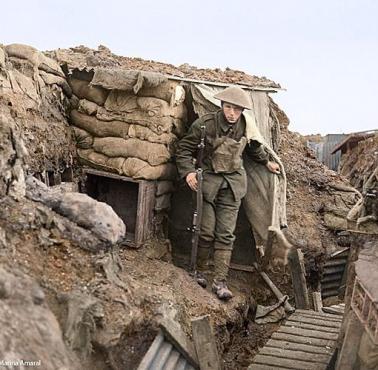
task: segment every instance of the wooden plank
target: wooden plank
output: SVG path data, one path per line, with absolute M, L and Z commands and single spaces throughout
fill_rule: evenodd
M 271 356 L 257 354 L 253 360 L 254 363 L 259 364 L 275 366 L 279 368 L 285 367 L 284 368 L 300 370 L 326 370 L 326 365 L 318 363 L 308 362 L 297 360 L 278 358 Z
M 289 350 L 278 348 L 265 347 L 260 350 L 259 354 L 274 356 L 278 358 L 285 358 L 304 361 L 309 362 L 314 362 L 319 363 L 328 364 L 331 358 L 331 354 L 315 354 L 301 351 L 297 351 Z
M 273 367 L 269 365 L 256 364 L 252 364 L 246 369 L 249 370 L 271 370 L 280 369 L 284 369 L 286 368 L 280 367 Z
M 144 180 L 136 180 L 130 177 L 118 175 L 118 174 L 108 172 L 100 170 L 93 169 L 88 167 L 83 167 L 83 171 L 84 173 L 98 176 L 106 177 L 118 180 L 136 183 L 143 181 L 146 181 Z
M 171 75 L 164 75 L 170 80 L 175 80 L 193 83 L 198 84 L 203 84 L 222 87 L 227 87 L 231 85 L 228 83 L 199 80 L 189 78 L 173 76 Z M 242 84 L 244 85 L 237 85 L 242 88 L 247 89 L 251 91 L 258 91 L 277 92 L 278 90 L 282 91 L 286 91 L 286 89 L 284 88 L 268 87 L 263 87 L 253 86 Z
M 337 360 L 336 369 L 339 370 L 352 370 L 356 361 L 358 357 L 358 353 L 360 341 L 364 331 L 364 328 L 360 321 L 354 312 L 350 310 L 349 316 L 346 324 L 347 326 L 340 353 Z
M 305 310 L 299 309 L 295 312 L 298 313 L 308 315 L 318 316 L 322 318 L 329 318 L 333 319 L 335 318 L 334 315 L 330 314 L 323 313 L 319 313 L 315 311 L 309 310 Z
M 329 340 L 337 340 L 339 334 L 335 333 L 327 333 L 322 331 L 292 327 L 282 326 L 279 330 L 280 333 L 285 333 L 300 336 L 311 338 L 315 338 Z
M 312 295 L 313 303 L 315 312 L 322 312 L 323 303 L 322 301 L 321 292 L 313 292 Z
M 301 313 L 294 313 L 296 314 L 290 316 L 290 318 L 298 317 L 303 318 L 309 318 L 319 320 L 326 322 L 332 322 L 337 324 L 341 322 L 343 320 L 340 317 L 333 314 L 320 313 L 312 314 L 308 314 L 300 312 Z M 330 315 L 328 316 L 323 316 L 323 314 Z
M 160 323 L 160 327 L 164 335 L 169 342 L 171 342 L 187 361 L 195 367 L 198 368 L 198 360 L 194 345 L 181 328 L 179 324 L 174 321 L 167 319 L 162 319 L 164 320 Z
M 270 339 L 266 344 L 266 347 L 269 347 L 285 349 L 289 350 L 306 352 L 312 354 L 326 354 L 331 356 L 333 352 L 331 348 L 315 346 L 310 345 L 301 343 L 296 343 L 283 340 Z
M 343 316 L 344 312 L 344 308 L 335 307 L 331 306 L 332 307 L 323 307 L 323 311 L 327 313 L 336 315 Z
M 285 326 L 291 327 L 295 327 L 299 328 L 315 330 L 321 331 L 329 333 L 329 332 L 334 333 L 339 333 L 339 328 L 331 327 L 327 327 L 316 325 L 311 324 L 298 321 L 299 322 L 291 321 L 287 321 L 286 323 L 285 321 Z
M 272 339 L 282 340 L 291 342 L 296 343 L 306 344 L 321 347 L 327 347 L 332 348 L 336 345 L 334 340 L 328 340 L 316 338 L 310 338 L 286 333 L 276 332 L 272 335 Z
M 201 370 L 217 370 L 221 369 L 220 360 L 217 349 L 214 336 L 213 336 L 209 319 L 210 317 L 209 315 L 205 315 L 191 320 L 193 338 L 198 359 L 198 362 Z
M 331 327 L 339 329 L 341 325 L 341 323 L 337 321 L 331 321 L 308 317 L 304 316 L 297 315 L 293 315 L 289 317 L 290 321 L 301 322 L 316 325 L 318 326 Z
M 135 242 L 138 247 L 146 240 L 152 236 L 152 226 L 153 210 L 155 199 L 155 191 L 156 186 L 155 182 L 151 181 L 141 181 L 139 185 L 138 193 L 137 208 L 137 217 L 135 231 Z
M 234 263 L 230 263 L 230 268 L 234 270 L 244 271 L 249 272 L 254 272 L 256 271 L 254 267 L 249 265 L 243 265 Z
M 306 282 L 304 262 L 303 259 L 303 252 L 299 249 L 293 249 L 289 255 L 289 259 L 292 282 L 294 292 L 296 307 L 300 309 L 309 309 L 310 305 L 309 304 L 308 291 Z

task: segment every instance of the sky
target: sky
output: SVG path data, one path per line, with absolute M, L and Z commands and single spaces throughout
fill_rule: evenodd
M 160 61 L 176 65 L 187 63 L 202 68 L 232 68 L 254 75 L 267 77 L 279 83 L 285 90 L 271 96 L 290 117 L 290 130 L 305 134 L 347 133 L 367 130 L 378 129 L 377 109 L 378 101 L 376 89 L 378 85 L 378 0 L 259 0 L 217 0 L 178 0 L 90 1 L 66 0 L 61 2 L 42 0 L 2 1 L 1 8 L 0 44 L 19 43 L 29 44 L 40 50 L 48 50 L 83 45 L 94 48 L 101 44 L 107 46 L 116 54 Z

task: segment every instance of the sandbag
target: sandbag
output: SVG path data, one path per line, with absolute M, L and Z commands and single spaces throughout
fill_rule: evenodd
M 93 147 L 95 151 L 106 155 L 109 157 L 136 157 L 148 162 L 150 165 L 154 166 L 168 162 L 171 156 L 166 146 L 162 144 L 152 143 L 136 139 L 125 139 L 114 137 L 107 137 L 105 138 L 95 138 L 94 140 Z
M 168 163 L 156 166 L 151 166 L 146 162 L 140 159 L 136 158 L 127 158 L 123 165 L 123 171 L 124 175 L 138 179 L 155 180 L 159 179 L 166 180 L 171 180 L 175 179 L 176 175 L 176 166 L 172 163 Z
M 78 149 L 77 151 L 79 159 L 81 164 L 97 169 L 120 174 L 121 176 L 123 173 L 123 166 L 126 159 L 121 157 L 115 158 L 110 158 L 100 153 L 95 152 L 93 149 Z
M 99 106 L 95 103 L 85 99 L 82 99 L 79 101 L 78 110 L 81 114 L 82 113 L 92 116 L 92 115 L 96 115 L 98 107 Z
M 97 68 L 95 71 L 92 81 L 92 85 L 101 86 L 104 88 L 112 90 L 120 90 L 132 92 L 136 94 L 140 91 L 142 87 L 153 87 L 157 86 L 163 82 L 167 81 L 167 77 L 157 72 L 147 71 L 127 70 L 119 68 L 110 69 L 108 68 Z
M 86 81 L 70 78 L 68 82 L 72 89 L 73 93 L 81 99 L 86 99 L 94 102 L 99 105 L 104 105 L 108 95 L 108 91 L 101 88 L 92 86 Z
M 82 129 L 75 127 L 73 127 L 74 135 L 77 147 L 84 149 L 88 149 L 92 147 L 93 143 L 93 136 L 91 135 L 86 131 Z
M 48 73 L 51 73 L 64 78 L 65 76 L 61 68 L 58 63 L 54 60 L 46 56 L 42 53 L 33 47 L 28 45 L 18 44 L 11 44 L 4 47 L 9 57 L 16 57 L 21 59 L 25 59 L 31 62 L 35 67 L 44 71 Z
M 71 119 L 73 124 L 78 127 L 87 131 L 93 135 L 97 137 L 115 137 L 128 138 L 128 134 L 129 126 L 127 123 L 120 121 L 109 121 L 107 122 L 98 120 L 95 116 L 88 116 L 77 111 L 73 110 L 71 113 Z
M 96 116 L 99 120 L 104 121 L 118 120 L 126 122 L 131 124 L 135 124 L 147 127 L 157 134 L 167 133 L 171 133 L 177 127 L 182 127 L 182 122 L 178 119 L 171 117 L 153 117 L 149 116 L 147 112 L 136 111 L 131 113 L 119 112 L 111 112 L 102 107 L 99 107 Z
M 110 111 L 131 113 L 138 111 L 146 112 L 149 117 L 164 117 L 169 116 L 181 119 L 186 119 L 186 106 L 182 104 L 172 107 L 165 101 L 161 99 L 150 97 L 139 97 L 124 91 L 112 90 L 108 96 L 105 103 L 105 108 Z
M 157 179 L 166 180 L 174 180 L 176 176 L 176 166 L 172 163 L 168 163 L 156 166 L 151 166 L 146 162 L 137 158 L 128 158 L 126 159 L 121 157 L 109 158 L 105 155 L 96 152 L 92 149 L 78 149 L 77 153 L 81 164 L 86 165 L 101 170 L 116 173 L 136 179 L 157 180 Z
M 6 56 L 5 58 L 5 53 L 2 47 L 0 47 L 0 68 L 5 68 L 5 62 Z
M 157 86 L 153 87 L 149 86 L 144 86 L 138 91 L 137 95 L 145 97 L 154 97 L 166 101 L 171 107 L 176 106 L 184 102 L 185 98 L 185 89 L 181 86 L 179 81 L 168 80 L 168 81 L 163 82 Z
M 62 88 L 63 92 L 69 97 L 73 96 L 72 95 L 72 90 L 65 78 L 49 73 L 42 71 L 39 72 L 39 73 L 41 77 L 45 84 L 50 85 L 56 84 L 57 85 Z
M 170 144 L 171 144 L 177 141 L 179 139 L 172 133 L 167 133 L 157 134 L 147 127 L 145 127 L 138 125 L 131 124 L 129 128 L 128 135 L 131 138 L 137 138 L 141 140 L 145 140 L 153 143 Z

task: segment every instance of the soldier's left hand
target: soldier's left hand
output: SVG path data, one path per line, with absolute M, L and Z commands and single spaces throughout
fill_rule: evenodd
M 277 174 L 280 174 L 280 168 L 278 163 L 272 161 L 268 161 L 268 164 L 267 162 L 266 166 L 270 172 Z

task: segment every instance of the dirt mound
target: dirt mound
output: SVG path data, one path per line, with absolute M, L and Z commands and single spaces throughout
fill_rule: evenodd
M 349 211 L 358 200 L 359 195 L 344 177 L 329 169 L 318 161 L 311 150 L 307 148 L 302 136 L 288 130 L 289 118 L 276 106 L 276 114 L 279 119 L 281 127 L 281 138 L 278 153 L 284 164 L 287 176 L 287 204 L 288 236 L 306 253 L 318 255 L 332 252 L 341 244 L 341 239 L 337 236 L 337 232 L 347 229 L 346 217 Z
M 348 179 L 352 185 L 361 191 L 363 190 L 365 184 L 374 171 L 378 166 L 378 134 L 361 141 L 349 151 L 341 156 L 340 173 Z
M 177 67 L 173 65 L 150 60 L 144 60 L 140 58 L 133 58 L 115 55 L 107 47 L 99 45 L 98 50 L 91 49 L 84 46 L 73 47 L 69 49 L 60 49 L 53 51 L 46 52 L 46 54 L 55 59 L 60 63 L 69 65 L 70 69 L 78 68 L 78 69 L 102 67 L 109 68 L 122 68 L 132 70 L 151 71 L 182 78 L 193 79 L 207 81 L 238 84 L 242 84 L 253 87 L 280 88 L 280 85 L 264 77 L 251 76 L 241 71 L 233 70 L 227 67 L 225 70 L 217 69 L 203 69 L 185 64 Z
M 41 288 L 34 281 L 14 267 L 10 270 L 6 270 L 0 267 L 0 322 L 2 329 L 0 344 L 0 355 L 5 364 L 5 368 L 20 368 L 37 366 L 47 370 L 62 369 L 80 369 L 74 364 L 77 360 L 64 344 L 59 325 L 55 317 L 45 302 L 45 295 Z

